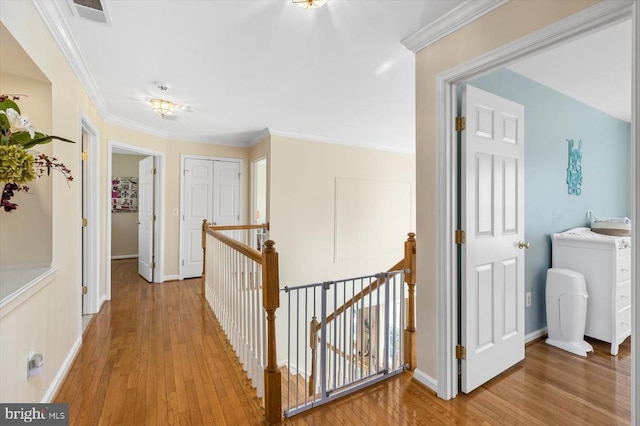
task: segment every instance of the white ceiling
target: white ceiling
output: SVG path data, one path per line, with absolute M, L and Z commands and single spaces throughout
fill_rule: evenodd
M 54 5 L 63 18 L 68 38 L 77 50 L 72 56 L 76 69 L 86 69 L 96 91 L 92 94 L 102 112 L 110 121 L 175 139 L 246 146 L 253 144 L 266 134 L 288 135 L 317 140 L 412 152 L 415 147 L 415 85 L 414 54 L 401 44 L 401 40 L 452 11 L 471 8 L 462 0 L 331 0 L 320 10 L 303 10 L 287 0 L 134 0 L 128 1 L 104 0 L 111 25 L 98 24 L 72 15 L 69 3 L 59 0 Z M 627 21 L 508 67 L 513 70 L 629 122 L 631 105 L 631 23 Z M 151 111 L 148 99 L 163 97 L 192 108 L 193 112 L 178 111 L 176 121 L 165 120 Z M 164 94 L 157 88 L 154 81 L 168 82 L 173 87 Z M 0 67 L 6 72 L 6 60 Z
M 170 138 L 248 146 L 264 135 L 267 127 L 272 134 L 290 135 L 349 144 L 412 151 L 415 143 L 414 54 L 400 43 L 402 39 L 462 4 L 463 0 L 375 0 L 331 0 L 321 9 L 305 10 L 286 0 L 155 1 L 151 0 L 125 1 L 106 0 L 106 6 L 112 25 L 99 24 L 72 15 L 68 3 L 59 4 L 89 72 L 98 88 L 109 115 L 166 133 Z M 193 112 L 179 112 L 177 121 L 166 120 L 152 112 L 147 101 L 154 97 L 162 97 L 193 108 Z M 168 82 L 173 87 L 164 94 L 155 87 L 154 81 Z
M 632 60 L 632 50 L 631 19 L 622 22 L 509 66 L 508 68 L 518 73 L 622 120 L 631 122 Z

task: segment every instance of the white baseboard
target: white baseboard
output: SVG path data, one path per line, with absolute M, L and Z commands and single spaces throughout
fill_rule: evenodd
M 304 369 L 298 368 L 298 366 L 294 364 L 290 364 L 289 367 L 290 373 L 296 375 L 301 375 L 305 380 L 309 380 L 309 376 Z M 285 365 L 286 367 L 286 362 Z
M 547 333 L 547 327 L 544 327 L 525 335 L 525 344 L 526 344 L 537 339 L 546 335 Z
M 63 363 L 54 378 L 47 391 L 41 400 L 41 403 L 50 403 L 52 402 L 60 387 L 67 375 L 80 348 L 82 343 L 82 338 L 79 336 L 69 352 Z
M 128 255 L 117 255 L 111 256 L 112 261 L 113 260 L 126 259 L 137 258 L 139 257 L 138 254 L 130 254 Z
M 110 300 L 108 296 L 105 294 L 101 296 L 98 305 L 98 311 L 99 313 L 103 305 L 106 301 Z
M 433 378 L 419 369 L 415 369 L 413 373 L 414 375 L 414 379 L 428 388 L 432 390 L 437 393 L 438 389 L 437 388 L 437 380 Z
M 163 282 L 168 281 L 173 281 L 180 280 L 180 276 L 178 275 L 164 275 L 163 280 Z

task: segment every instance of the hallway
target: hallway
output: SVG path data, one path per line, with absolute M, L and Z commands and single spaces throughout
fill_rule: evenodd
M 149 284 L 137 276 L 135 260 L 113 261 L 112 278 L 112 298 L 94 318 L 84 336 L 84 343 L 54 402 L 69 402 L 70 425 L 263 425 L 264 411 L 207 304 L 200 296 L 200 279 L 160 284 Z M 626 339 L 617 357 L 610 357 L 606 343 L 591 341 L 597 353 L 583 360 L 539 341 L 527 347 L 525 360 L 469 395 L 462 394 L 450 401 L 440 400 L 434 393 L 413 381 L 411 373 L 404 373 L 363 391 L 286 420 L 284 424 L 307 425 L 395 425 L 399 424 L 444 425 L 450 424 L 525 425 L 581 425 L 630 424 L 630 339 Z

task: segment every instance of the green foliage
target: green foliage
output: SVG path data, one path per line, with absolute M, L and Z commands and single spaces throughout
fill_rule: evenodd
M 10 182 L 20 184 L 32 181 L 36 178 L 36 173 L 34 165 L 34 159 L 33 155 L 29 153 L 20 145 L 9 145 L 5 146 L 0 146 L 0 182 L 5 183 Z

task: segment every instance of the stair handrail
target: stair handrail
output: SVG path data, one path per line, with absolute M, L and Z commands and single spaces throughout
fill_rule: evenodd
M 208 234 L 247 257 L 262 265 L 262 305 L 266 313 L 267 327 L 267 364 L 264 369 L 264 395 L 265 419 L 268 424 L 279 424 L 282 420 L 281 381 L 281 373 L 277 364 L 275 313 L 280 305 L 279 293 L 280 293 L 279 277 L 278 254 L 274 246 L 275 242 L 271 240 L 264 242 L 264 251 L 259 251 L 220 232 L 227 230 L 234 230 L 269 229 L 269 224 L 253 225 L 212 225 L 204 218 L 202 225 L 203 268 L 202 279 L 202 294 L 205 295 L 205 287 L 206 277 L 205 273 L 206 251 L 206 235 Z

